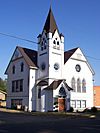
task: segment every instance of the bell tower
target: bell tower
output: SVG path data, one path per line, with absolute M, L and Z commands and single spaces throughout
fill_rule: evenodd
M 64 63 L 64 36 L 61 34 L 59 32 L 54 16 L 52 12 L 51 8 L 50 8 L 45 24 L 42 32 L 38 37 L 38 66 L 39 68 L 38 79 L 47 79 L 45 78 L 49 79 L 49 83 L 53 80 L 60 79 L 64 78 L 62 76 L 62 71 Z

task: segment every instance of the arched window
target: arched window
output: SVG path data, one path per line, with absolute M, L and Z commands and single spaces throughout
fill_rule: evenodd
M 84 78 L 82 81 L 82 92 L 86 92 L 86 80 Z
M 79 77 L 77 80 L 77 92 L 81 92 L 81 81 Z
M 21 72 L 25 71 L 24 70 L 24 63 L 21 63 Z
M 53 43 L 56 44 L 56 41 L 54 39 Z
M 64 85 L 62 85 L 59 91 L 59 96 L 64 97 L 66 97 L 66 92 L 63 86 Z
M 54 39 L 53 44 L 53 48 L 56 48 L 56 41 Z
M 12 69 L 12 73 L 15 74 L 15 65 L 13 65 Z
M 75 78 L 73 77 L 71 81 L 71 86 L 74 92 L 76 91 Z

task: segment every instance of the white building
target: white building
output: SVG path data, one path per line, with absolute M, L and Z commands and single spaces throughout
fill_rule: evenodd
M 75 48 L 64 52 L 64 37 L 59 31 L 57 26 L 51 9 L 50 8 L 47 18 L 42 32 L 38 37 L 38 50 L 36 51 L 30 49 L 24 48 L 17 46 L 10 61 L 5 73 L 8 75 L 8 79 L 7 100 L 7 107 L 10 108 L 17 105 L 27 106 L 29 111 L 43 111 L 41 112 L 49 111 L 53 111 L 53 107 L 58 105 L 58 110 L 61 111 L 65 110 L 69 110 L 70 106 L 71 106 L 76 110 L 81 110 L 87 108 L 89 108 L 93 106 L 93 78 L 94 72 L 88 61 L 80 48 Z

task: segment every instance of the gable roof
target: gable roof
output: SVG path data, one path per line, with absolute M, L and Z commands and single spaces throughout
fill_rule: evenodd
M 64 65 L 67 61 L 73 54 L 78 48 L 79 47 L 72 49 L 64 52 Z
M 69 87 L 67 83 L 62 79 L 58 80 L 54 80 L 50 85 L 43 89 L 49 90 L 53 90 L 57 89 L 59 85 L 63 82 L 65 86 L 68 90 L 69 91 L 74 90 L 70 87 Z
M 33 67 L 37 67 L 37 51 L 26 48 L 23 48 L 18 46 L 17 48 L 18 48 L 22 55 L 28 65 Z
M 49 32 L 54 33 L 55 30 L 58 30 L 58 32 L 59 32 L 56 22 L 52 12 L 51 7 L 50 8 L 45 24 L 43 30 L 44 30 L 48 33 Z
M 71 56 L 75 53 L 77 49 L 80 49 L 80 50 L 82 53 L 86 61 L 85 61 L 87 65 L 94 76 L 95 73 L 88 61 L 88 60 L 80 48 L 78 47 L 73 49 L 72 49 L 64 52 L 64 65 L 66 63 Z
M 16 50 L 18 49 L 22 55 L 22 56 L 25 60 L 25 61 L 29 67 L 32 67 L 37 68 L 37 51 L 26 48 L 25 48 L 18 46 L 17 46 L 15 50 L 9 63 L 5 72 L 6 75 L 7 73 L 7 71 L 11 62 L 13 61 L 13 57 L 15 53 Z
M 47 90 L 54 89 L 54 91 L 57 87 L 58 89 L 58 87 L 61 83 L 63 80 L 54 80 L 50 85 L 45 88 Z
M 35 85 L 38 86 L 43 86 L 48 85 L 48 82 L 46 80 L 42 80 L 40 81 Z

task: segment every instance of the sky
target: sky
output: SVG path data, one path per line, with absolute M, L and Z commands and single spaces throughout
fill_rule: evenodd
M 59 30 L 64 35 L 65 39 L 65 51 L 79 46 L 87 58 L 92 67 L 95 72 L 94 81 L 94 85 L 100 85 L 100 0 L 0 0 L 0 77 L 4 79 L 7 77 L 4 74 L 8 64 L 16 47 L 16 46 L 20 46 L 32 49 L 37 49 L 37 44 L 34 44 L 23 40 L 17 39 L 2 35 L 1 33 L 19 37 L 23 38 L 37 42 L 37 36 L 42 32 L 44 24 L 46 20 L 50 6 L 51 5 L 54 16 Z

